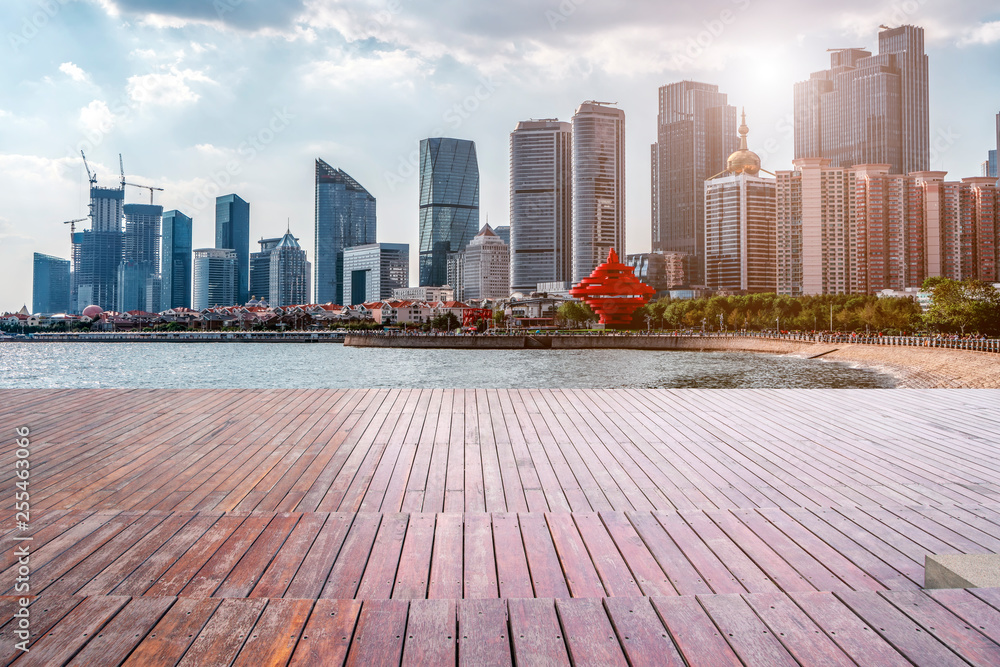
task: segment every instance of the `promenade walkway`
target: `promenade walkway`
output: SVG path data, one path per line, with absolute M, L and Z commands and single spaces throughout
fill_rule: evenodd
M 0 662 L 19 665 L 598 664 L 603 665 L 1000 664 L 1000 589 L 922 590 L 926 554 L 1000 552 L 1000 391 L 977 390 L 0 390 L 0 422 L 31 428 L 30 530 L 17 531 L 12 511 L 0 511 Z M 17 545 L 31 550 L 31 651 L 15 649 Z M 14 435 L 0 456 L 4 493 L 15 494 Z

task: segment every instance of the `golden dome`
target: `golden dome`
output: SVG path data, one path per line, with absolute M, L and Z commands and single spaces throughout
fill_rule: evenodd
M 754 176 L 758 175 L 761 168 L 761 161 L 758 155 L 748 149 L 747 142 L 747 136 L 749 129 L 746 123 L 745 109 L 742 114 L 741 126 L 739 127 L 740 141 L 739 149 L 730 155 L 727 161 L 727 167 L 726 171 L 731 174 L 737 174 L 744 173 Z

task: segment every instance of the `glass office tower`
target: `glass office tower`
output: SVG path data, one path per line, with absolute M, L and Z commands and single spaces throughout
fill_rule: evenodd
M 448 255 L 463 250 L 479 230 L 479 174 L 475 142 L 450 138 L 429 138 L 420 142 L 419 255 L 419 278 L 421 286 L 438 286 L 446 284 Z
M 344 248 L 374 243 L 376 236 L 376 200 L 369 192 L 343 170 L 335 168 L 318 158 L 315 167 L 315 299 L 317 303 L 335 303 L 342 306 L 350 295 L 344 295 L 342 280 Z
M 178 210 L 164 212 L 162 226 L 161 265 L 161 309 L 166 310 L 182 307 L 190 308 L 192 293 L 192 219 Z
M 33 313 L 67 313 L 70 309 L 70 261 L 37 252 L 33 256 Z
M 235 302 L 221 305 L 242 305 L 249 301 L 250 205 L 236 194 L 216 197 L 216 231 L 215 248 L 234 249 L 237 259 L 234 294 Z

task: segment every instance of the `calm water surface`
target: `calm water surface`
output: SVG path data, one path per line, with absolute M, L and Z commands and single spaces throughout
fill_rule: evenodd
M 346 348 L 339 344 L 143 343 L 0 343 L 0 388 L 79 388 L 83 387 L 156 388 L 350 388 L 373 387 L 402 388 L 624 388 L 892 388 L 897 382 L 890 376 L 840 363 L 763 354 L 625 350 L 431 350 Z

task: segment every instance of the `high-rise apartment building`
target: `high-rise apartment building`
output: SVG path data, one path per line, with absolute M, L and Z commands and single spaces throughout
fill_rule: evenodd
M 177 308 L 190 308 L 192 301 L 192 282 L 193 220 L 176 209 L 163 213 L 161 245 L 161 295 L 160 304 L 161 310 Z
M 297 239 L 288 231 L 269 252 L 269 283 L 268 304 L 273 307 L 306 304 L 309 300 L 311 267 L 305 252 L 300 246 Z
M 890 164 L 890 173 L 903 174 L 929 169 L 929 129 L 928 59 L 924 51 L 923 28 L 905 25 L 879 31 L 879 52 L 876 56 L 864 49 L 837 49 L 831 53 L 831 69 L 812 74 L 809 80 L 795 84 L 794 92 L 795 158 L 821 157 L 830 159 L 833 167 L 848 167 L 861 164 Z
M 510 136 L 510 235 L 509 240 L 512 290 L 526 293 L 534 291 L 539 283 L 570 281 L 572 277 L 573 198 L 572 193 L 573 165 L 572 124 L 553 119 L 520 121 Z
M 736 108 L 728 104 L 727 94 L 719 92 L 718 86 L 689 80 L 660 87 L 658 95 L 657 140 L 651 147 L 652 223 L 652 250 L 685 253 L 687 259 L 686 269 L 688 284 L 704 285 L 704 182 L 725 169 L 727 157 L 739 147 L 736 132 Z
M 67 260 L 36 252 L 33 257 L 32 312 L 36 314 L 42 313 L 51 314 L 68 312 L 70 308 L 70 290 L 71 262 Z
M 221 249 L 231 249 L 236 253 L 237 265 L 234 287 L 234 298 L 232 302 L 217 305 L 244 305 L 249 299 L 250 214 L 250 204 L 235 194 L 216 197 L 216 224 L 215 247 Z
M 317 303 L 335 303 L 339 305 L 349 301 L 349 294 L 344 294 L 342 281 L 343 271 L 343 251 L 349 247 L 374 243 L 376 239 L 376 199 L 354 179 L 341 169 L 334 168 L 321 159 L 317 159 L 315 166 L 315 298 Z
M 374 243 L 344 249 L 343 284 L 349 305 L 375 302 L 391 298 L 395 290 L 406 289 L 409 285 L 409 244 Z
M 113 311 L 117 306 L 117 271 L 123 254 L 123 236 L 122 227 L 124 192 L 123 188 L 105 188 L 92 185 L 90 191 L 90 205 L 91 229 L 73 233 L 73 268 L 71 306 L 72 311 L 78 313 L 89 305 L 97 305 L 106 310 Z
M 269 299 L 270 293 L 270 251 L 281 242 L 282 237 L 276 237 L 267 239 L 261 238 L 258 242 L 261 250 L 250 254 L 250 293 L 252 299 L 265 300 Z
M 139 310 L 149 311 L 159 305 L 160 299 L 158 294 L 155 303 L 147 303 L 147 283 L 160 271 L 161 226 L 163 211 L 162 206 L 145 204 L 125 204 L 123 208 L 125 220 L 122 261 L 118 269 L 117 311 L 124 312 Z
M 459 301 L 485 299 L 505 299 L 511 295 L 510 276 L 510 251 L 501 238 L 495 234 L 487 223 L 464 250 L 454 255 L 449 261 L 450 282 L 456 288 L 456 297 Z
M 589 100 L 578 107 L 572 119 L 573 151 L 573 261 L 572 282 L 578 283 L 606 259 L 611 248 L 624 252 L 626 238 L 625 215 L 625 111 Z
M 192 308 L 198 310 L 218 306 L 230 306 L 236 303 L 236 296 L 238 265 L 238 255 L 233 249 L 204 248 L 193 250 L 193 285 Z
M 903 175 L 891 173 L 887 164 L 835 168 L 824 158 L 803 158 L 794 161 L 795 170 L 777 172 L 777 239 L 778 293 L 793 296 L 830 293 L 872 294 L 885 289 L 901 290 L 921 286 L 926 277 L 941 276 L 957 280 L 974 278 L 990 282 L 1000 281 L 998 248 L 1000 244 L 1000 193 L 993 178 L 983 177 L 967 178 L 960 181 L 945 181 L 946 172 L 926 171 Z
M 421 286 L 440 286 L 446 284 L 448 255 L 463 250 L 479 229 L 479 173 L 475 142 L 450 138 L 429 138 L 420 141 L 419 250 L 419 278 Z
M 744 115 L 739 129 L 740 141 L 739 149 L 729 157 L 725 172 L 705 182 L 705 238 L 704 271 L 707 286 L 714 290 L 735 293 L 761 293 L 774 292 L 776 288 L 775 255 L 775 179 L 760 177 L 761 165 L 760 157 L 748 149 L 747 140 L 748 129 Z

